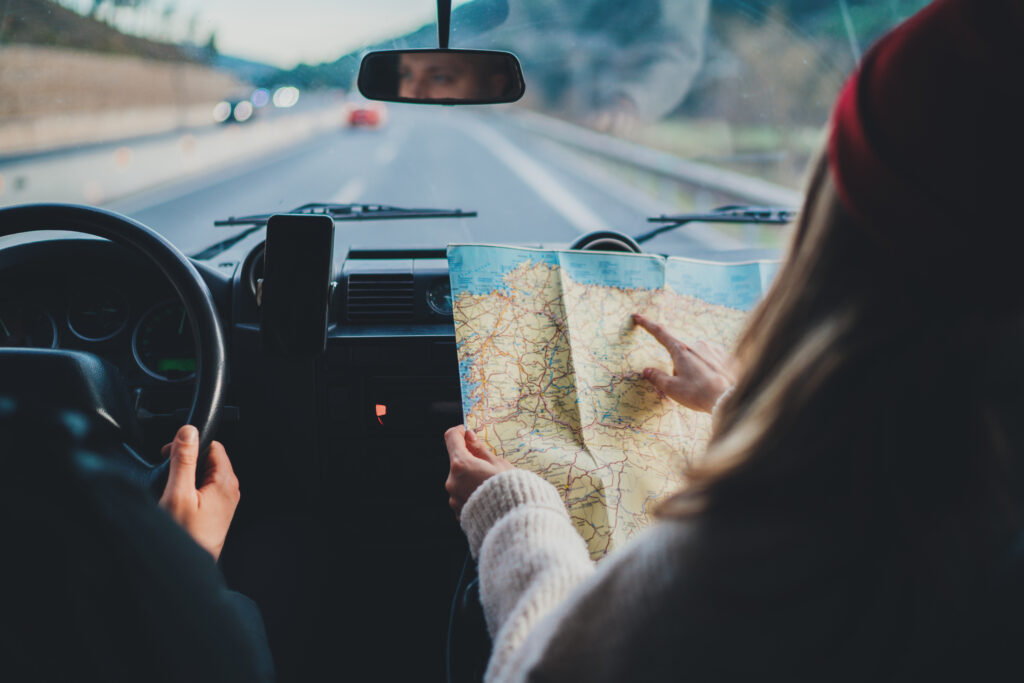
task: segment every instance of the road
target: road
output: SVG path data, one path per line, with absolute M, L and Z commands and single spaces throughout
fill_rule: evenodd
M 610 228 L 634 235 L 647 229 L 646 216 L 676 209 L 625 185 L 617 177 L 568 149 L 511 125 L 504 115 L 479 108 L 443 108 L 390 105 L 388 123 L 377 130 L 345 128 L 338 106 L 321 109 L 314 119 L 310 113 L 261 121 L 262 128 L 239 126 L 191 139 L 192 167 L 168 172 L 183 153 L 182 140 L 163 141 L 166 149 L 147 149 L 144 144 L 134 153 L 113 150 L 118 164 L 128 155 L 130 166 L 104 183 L 120 183 L 122 197 L 105 202 L 100 191 L 94 202 L 131 216 L 161 232 L 186 253 L 193 254 L 240 231 L 234 228 L 215 228 L 212 221 L 234 215 L 286 211 L 307 202 L 362 202 L 414 207 L 460 208 L 480 212 L 477 218 L 341 224 L 337 238 L 357 247 L 439 247 L 451 242 L 566 244 L 587 231 Z M 681 254 L 740 248 L 742 243 L 709 229 L 663 235 L 650 243 L 654 250 Z M 52 194 L 66 191 L 57 181 L 67 176 L 68 187 L 90 181 L 90 150 L 44 158 L 49 166 L 41 177 L 53 184 Z M 82 201 L 81 197 L 45 196 L 48 200 Z M 209 157 L 202 163 L 195 162 L 196 155 Z M 10 203 L 10 196 L 2 196 L 0 203 Z

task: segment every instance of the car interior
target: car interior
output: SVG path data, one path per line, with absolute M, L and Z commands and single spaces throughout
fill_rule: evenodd
M 117 463 L 157 497 L 168 472 L 159 450 L 185 422 L 198 426 L 203 450 L 213 438 L 224 444 L 241 483 L 242 498 L 219 564 L 228 587 L 253 599 L 261 610 L 279 681 L 319 681 L 324 670 L 352 680 L 479 681 L 489 648 L 466 541 L 448 505 L 444 484 L 449 464 L 442 433 L 464 421 L 445 237 L 431 235 L 429 222 L 474 220 L 473 209 L 410 209 L 348 201 L 308 204 L 227 219 L 221 224 L 245 228 L 189 255 L 154 227 L 94 202 L 33 202 L 5 205 L 0 214 L 0 392 L 79 411 L 117 437 Z M 436 49 L 375 51 L 365 55 L 358 85 L 368 99 L 424 106 L 515 102 L 540 86 L 509 52 L 448 49 L 452 2 L 438 0 Z M 725 206 L 723 211 L 661 217 L 660 228 L 639 236 L 612 229 L 583 231 L 573 240 L 550 240 L 561 248 L 637 252 L 655 235 L 690 223 L 785 224 L 796 206 L 767 207 L 763 206 Z M 493 88 L 459 94 L 404 90 L 404 68 L 434 53 L 472 68 L 490 69 Z M 423 237 L 407 243 L 368 239 L 386 223 L 419 218 Z M 734 260 L 779 257 L 779 246 L 750 244 L 715 256 Z M 382 114 L 352 123 L 366 129 L 386 125 Z M 508 240 L 539 247 L 545 239 Z

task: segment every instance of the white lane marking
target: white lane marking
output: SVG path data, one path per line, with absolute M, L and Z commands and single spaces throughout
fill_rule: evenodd
M 329 201 L 333 203 L 345 204 L 355 202 L 366 189 L 366 183 L 363 178 L 357 177 L 352 179 L 343 186 Z
M 666 202 L 656 199 L 638 189 L 628 185 L 598 164 L 593 163 L 552 141 L 545 141 L 544 146 L 547 154 L 558 159 L 575 173 L 588 180 L 608 195 L 648 216 L 678 214 L 680 209 Z M 695 223 L 686 226 L 686 235 L 708 249 L 729 250 L 748 248 L 749 244 L 724 233 L 712 225 Z
M 398 154 L 398 143 L 395 141 L 389 141 L 378 148 L 375 154 L 375 159 L 378 164 L 382 165 L 386 165 L 392 162 Z
M 385 166 L 391 163 L 397 156 L 401 147 L 405 142 L 410 132 L 410 125 L 399 126 L 395 126 L 390 130 L 387 138 L 377 149 L 375 156 L 375 160 L 378 165 Z
M 471 126 L 467 126 L 467 130 L 473 137 L 490 151 L 557 212 L 578 230 L 583 233 L 607 228 L 607 223 L 576 198 L 574 194 L 567 188 L 544 167 L 532 159 L 492 128 L 482 123 L 478 122 Z

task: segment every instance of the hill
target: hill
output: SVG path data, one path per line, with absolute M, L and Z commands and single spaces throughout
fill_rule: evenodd
M 63 146 L 145 135 L 212 123 L 211 110 L 216 101 L 246 89 L 245 84 L 228 70 L 212 68 L 200 53 L 191 54 L 178 46 L 123 34 L 110 26 L 46 0 L 3 0 L 0 4 L 0 130 L 0 155 L 24 153 Z
M 0 25 L 0 44 L 23 44 L 75 49 L 112 54 L 120 54 L 167 61 L 199 61 L 178 46 L 125 34 L 103 22 L 80 14 L 49 0 L 8 0 L 3 13 L 3 21 Z

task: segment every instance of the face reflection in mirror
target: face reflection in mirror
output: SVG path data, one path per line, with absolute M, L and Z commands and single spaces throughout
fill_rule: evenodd
M 508 76 L 499 61 L 487 59 L 468 59 L 457 54 L 425 53 L 405 53 L 400 56 L 398 67 L 398 98 L 403 99 L 434 100 L 479 100 L 497 98 L 508 88 Z

